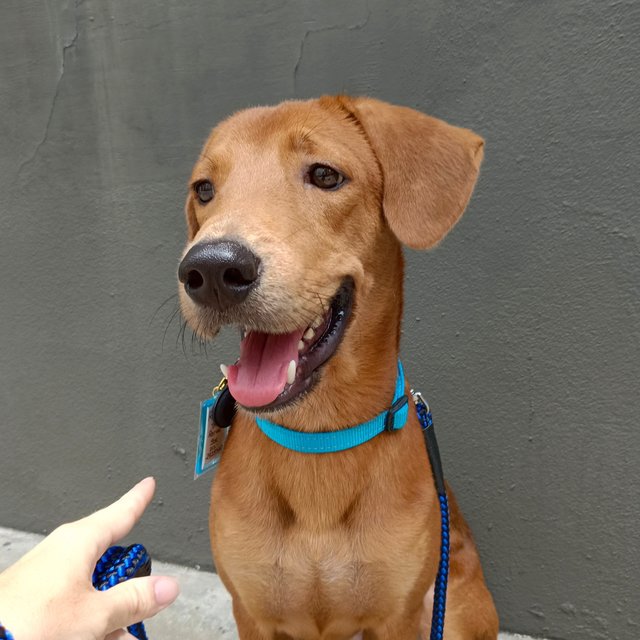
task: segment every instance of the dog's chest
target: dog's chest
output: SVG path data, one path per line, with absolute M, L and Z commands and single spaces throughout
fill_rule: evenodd
M 224 569 L 241 599 L 256 621 L 279 621 L 273 630 L 283 631 L 294 637 L 313 637 L 314 630 L 322 629 L 326 632 L 347 637 L 354 635 L 374 613 L 383 613 L 378 609 L 382 594 L 402 592 L 406 578 L 397 573 L 387 558 L 364 557 L 358 548 L 369 549 L 365 540 L 350 540 L 342 533 L 328 532 L 311 534 L 303 531 L 279 531 L 278 535 L 262 536 L 254 529 L 253 534 L 263 541 L 260 550 L 253 546 L 249 555 L 245 544 L 240 543 L 241 535 L 234 540 L 223 536 L 217 543 L 224 559 Z
M 230 505 L 223 504 L 214 520 L 214 550 L 232 587 L 254 619 L 297 638 L 322 637 L 326 633 L 334 637 L 351 637 L 375 618 L 389 614 L 407 598 L 424 565 L 425 530 L 408 545 L 399 542 L 393 528 L 379 528 L 372 521 L 360 522 L 356 516 L 349 524 L 338 522 L 331 526 L 311 528 L 300 522 L 289 523 L 281 518 L 276 509 L 264 507 L 253 512 L 252 517 Z M 319 629 L 324 633 L 315 637 Z
M 433 487 L 416 472 L 404 483 L 402 495 L 390 490 L 388 478 L 394 476 L 391 469 L 373 456 L 341 456 L 339 465 L 329 466 L 330 460 L 318 457 L 300 459 L 292 456 L 271 465 L 257 448 L 248 454 L 249 435 L 243 442 L 244 446 L 231 446 L 226 450 L 213 486 L 211 531 L 214 554 L 227 588 L 238 597 L 252 618 L 267 630 L 284 632 L 295 638 L 349 638 L 375 620 L 383 619 L 403 607 L 418 582 L 425 580 L 424 591 L 428 588 L 436 569 L 437 555 L 429 553 L 438 535 Z

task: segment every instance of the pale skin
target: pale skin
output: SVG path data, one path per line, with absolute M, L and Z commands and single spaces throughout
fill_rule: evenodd
M 140 518 L 153 497 L 155 486 L 154 478 L 145 478 L 114 503 L 80 520 L 60 526 L 31 551 L 0 575 L 0 622 L 19 640 L 136 640 L 126 630 L 127 626 L 153 616 L 173 602 L 179 594 L 179 585 L 175 579 L 167 576 L 154 576 L 131 579 L 104 592 L 95 591 L 91 583 L 91 576 L 96 562 L 105 550 L 126 535 Z

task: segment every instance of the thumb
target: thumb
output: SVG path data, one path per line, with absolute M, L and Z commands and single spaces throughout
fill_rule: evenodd
M 180 591 L 179 583 L 173 578 L 162 576 L 135 578 L 119 584 L 108 590 L 99 594 L 107 604 L 108 626 L 107 632 L 111 632 L 131 625 L 153 616 L 170 604 L 176 599 Z
M 115 631 L 106 636 L 104 640 L 137 640 L 134 636 L 129 633 L 124 629 L 119 630 Z

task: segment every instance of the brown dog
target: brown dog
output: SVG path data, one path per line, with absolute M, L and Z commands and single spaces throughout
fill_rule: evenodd
M 239 407 L 212 488 L 210 531 L 218 573 L 233 597 L 234 612 L 241 640 L 344 640 L 354 637 L 375 640 L 412 640 L 429 637 L 432 592 L 440 548 L 439 505 L 419 423 L 411 406 L 406 427 L 342 452 L 315 455 L 290 451 L 271 440 L 256 426 L 256 414 L 297 431 L 332 431 L 358 424 L 389 408 L 395 386 L 402 310 L 403 244 L 422 249 L 436 245 L 461 216 L 474 187 L 483 153 L 479 136 L 412 110 L 371 99 L 340 96 L 244 110 L 215 128 L 194 168 L 186 206 L 189 240 L 179 272 L 182 312 L 195 331 L 209 339 L 226 323 L 239 326 L 241 333 L 240 359 L 225 370 Z M 450 493 L 452 535 L 445 638 L 487 640 L 497 637 L 498 621 L 469 529 Z

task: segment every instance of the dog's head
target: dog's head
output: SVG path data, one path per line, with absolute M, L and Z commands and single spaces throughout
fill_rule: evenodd
M 476 180 L 482 157 L 483 140 L 468 130 L 457 128 L 413 110 L 365 98 L 327 97 L 305 102 L 286 102 L 274 107 L 249 109 L 236 114 L 214 128 L 193 170 L 187 202 L 188 243 L 179 270 L 181 308 L 188 323 L 205 337 L 213 337 L 224 323 L 238 326 L 241 333 L 240 359 L 227 372 L 231 392 L 242 406 L 258 410 L 281 408 L 307 391 L 319 380 L 327 363 L 365 330 L 354 325 L 364 323 L 383 334 L 386 326 L 396 324 L 401 304 L 401 243 L 414 248 L 428 248 L 438 243 L 463 213 Z

